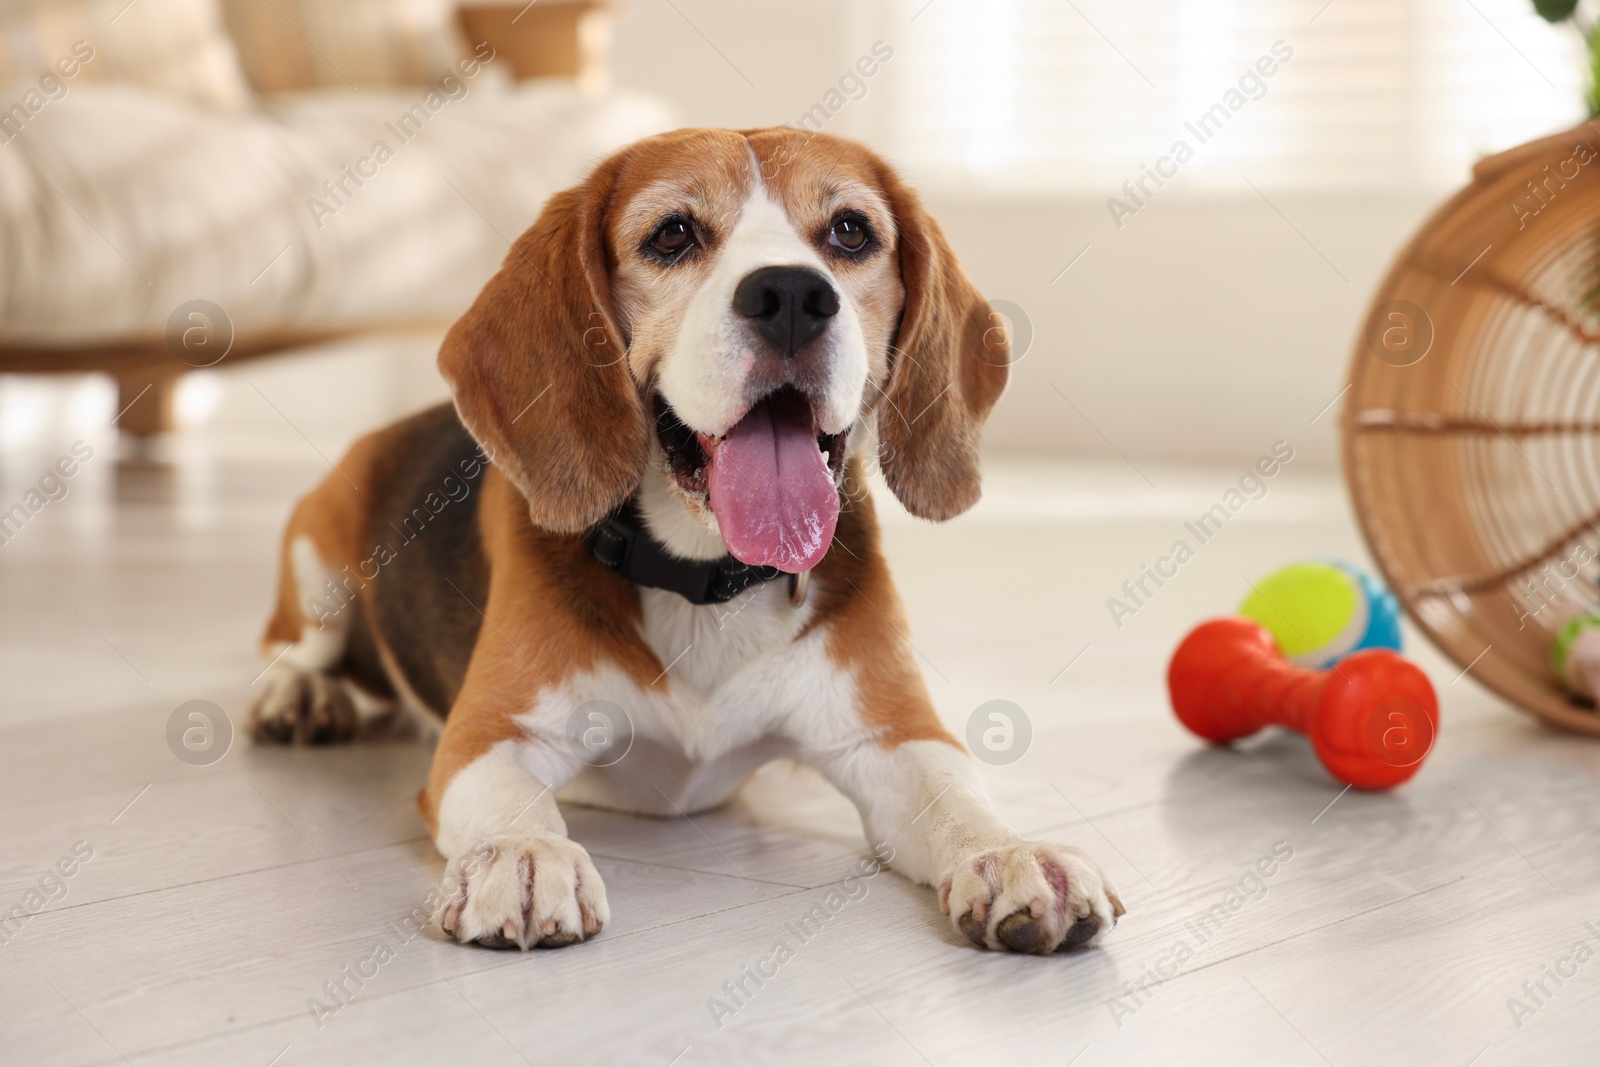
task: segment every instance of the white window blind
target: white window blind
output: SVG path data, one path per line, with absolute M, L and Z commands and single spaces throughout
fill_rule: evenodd
M 895 14 L 884 28 L 896 51 L 887 134 L 893 152 L 922 179 L 1031 191 L 1048 189 L 1110 193 L 1187 142 L 1193 156 L 1163 165 L 1193 189 L 1240 185 L 1241 175 L 1260 187 L 1427 188 L 1459 184 L 1477 158 L 1582 120 L 1586 81 L 1584 47 L 1574 27 L 1545 24 L 1526 0 L 1179 0 L 1177 0 L 891 0 Z

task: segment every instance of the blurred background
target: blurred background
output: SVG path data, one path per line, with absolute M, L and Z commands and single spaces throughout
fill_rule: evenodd
M 131 684 L 155 705 L 246 680 L 287 508 L 358 434 L 446 397 L 433 363 L 438 343 L 551 193 L 574 183 L 614 148 L 677 125 L 795 125 L 861 139 L 888 157 L 925 194 L 971 276 L 1011 320 L 1020 361 L 986 431 L 986 500 L 969 520 L 1017 522 L 1023 561 L 1041 536 L 1096 548 L 1092 579 L 1064 576 L 1048 590 L 1050 655 L 1064 663 L 1090 640 L 1114 650 L 1102 668 L 1155 692 L 1159 656 L 1211 603 L 1209 591 L 1166 597 L 1126 631 L 1106 603 L 1277 441 L 1295 458 L 1244 519 L 1299 547 L 1361 556 L 1337 477 L 1339 399 L 1367 303 L 1397 249 L 1482 157 L 1585 119 L 1589 10 L 1552 25 L 1526 0 L 682 0 L 475 2 L 448 0 L 0 0 L 0 483 L 0 591 L 10 607 L 0 667 L 34 683 L 0 701 L 0 720 L 125 706 Z M 928 541 L 926 573 L 902 569 L 914 617 L 946 620 L 956 647 L 968 639 L 942 551 Z M 1263 565 L 1257 543 L 1243 540 L 1195 565 L 1222 583 Z M 49 495 L 39 480 L 78 441 L 95 454 Z M 1016 655 L 1013 638 L 996 632 L 996 655 Z M 980 557 L 999 533 L 970 533 Z
M 673 2 L 635 5 L 623 26 L 618 79 L 668 96 L 687 122 L 726 125 L 796 122 L 876 40 L 893 46 L 894 57 L 826 127 L 881 148 L 925 191 L 980 288 L 1020 306 L 1032 320 L 1033 342 L 987 435 L 990 446 L 1010 451 L 1113 457 L 1233 461 L 1286 437 L 1315 465 L 1334 464 L 1336 411 L 1307 424 L 1339 392 L 1366 303 L 1397 248 L 1482 156 L 1582 121 L 1587 77 L 1582 39 L 1571 25 L 1550 26 L 1523 0 L 1032 0 L 783 4 L 746 14 L 744 5 Z M 1205 128 L 1198 121 L 1276 46 L 1278 70 L 1245 90 L 1243 107 Z M 1164 183 L 1125 193 L 1182 139 L 1194 152 Z M 1113 219 L 1112 196 L 1136 212 Z
M 1439 352 L 1407 377 L 1409 346 L 1371 348 L 1363 389 L 1344 390 L 1369 303 L 1408 237 L 1492 154 L 1583 123 L 1589 114 L 1595 1 L 1491 0 L 0 0 L 0 907 L 41 913 L 0 930 L 0 1064 L 733 1063 L 1594 1063 L 1595 981 L 1544 987 L 1599 907 L 1600 750 L 1538 726 L 1477 680 L 1517 672 L 1582 730 L 1600 723 L 1561 694 L 1548 661 L 1567 598 L 1600 613 L 1600 466 L 1593 448 L 1600 387 L 1591 278 L 1600 158 L 1576 159 L 1564 137 L 1523 159 L 1569 169 L 1522 207 L 1558 197 L 1521 240 L 1494 183 L 1407 295 L 1438 314 Z M 704 1002 L 866 854 L 852 806 L 814 773 L 765 767 L 730 805 L 678 823 L 567 808 L 612 890 L 617 919 L 597 946 L 519 961 L 419 937 L 327 1030 L 312 1003 L 438 885 L 439 863 L 415 804 L 427 743 L 288 748 L 246 743 L 247 710 L 267 686 L 261 640 L 289 510 L 360 434 L 446 398 L 433 361 L 439 343 L 549 197 L 634 138 L 684 125 L 780 125 L 860 138 L 921 189 L 966 268 L 1015 331 L 1013 381 L 984 429 L 984 499 L 949 524 L 913 520 L 880 488 L 874 500 L 919 667 L 945 726 L 970 739 L 1002 701 L 1021 745 L 982 768 L 1001 813 L 1022 833 L 1084 845 L 1116 878 L 1130 912 L 1108 947 L 1070 961 L 976 960 L 910 884 L 882 881 L 727 1030 Z M 1458 622 L 1443 653 L 1407 620 L 1407 651 L 1437 688 L 1445 725 L 1421 775 L 1395 793 L 1341 792 L 1307 744 L 1279 731 L 1231 751 L 1205 747 L 1172 716 L 1165 666 L 1182 636 L 1289 562 L 1330 555 L 1373 567 L 1338 466 L 1341 396 L 1372 416 L 1363 465 L 1394 520 L 1386 562 L 1405 561 L 1434 627 Z M 1234 902 L 1275 840 L 1298 858 L 1191 964 L 1175 950 Z M 94 863 L 47 903 L 35 888 L 75 839 L 94 846 Z M 1179 979 L 1125 1034 L 1117 998 Z M 1541 560 L 1558 566 L 1548 600 L 1528 580 Z M 217 732 L 190 744 L 196 701 Z
M 172 437 L 152 442 L 165 452 L 318 448 L 333 455 L 354 433 L 444 394 L 431 363 L 442 325 L 462 309 L 549 192 L 572 181 L 615 144 L 670 125 L 802 125 L 861 139 L 887 155 L 924 191 L 981 288 L 1016 307 L 1027 352 L 986 436 L 991 450 L 1031 455 L 1247 462 L 1277 438 L 1291 439 L 1308 467 L 1336 463 L 1336 397 L 1366 302 L 1395 250 L 1482 156 L 1582 120 L 1587 79 L 1582 38 L 1572 24 L 1548 25 L 1526 0 L 798 0 L 755 5 L 727 0 L 635 0 L 608 6 L 546 1 L 469 9 L 511 35 L 471 78 L 449 64 L 473 48 L 443 3 L 218 3 L 214 25 L 195 25 L 200 4 L 142 0 L 102 26 L 117 4 L 3 4 L 17 102 L 37 79 L 18 55 L 49 63 L 71 52 L 70 28 L 46 42 L 17 28 L 27 10 L 87 9 L 82 39 L 106 42 L 38 111 L 0 126 L 2 341 L 8 348 L 114 345 L 160 336 L 178 306 L 197 299 L 220 307 L 239 339 L 225 360 L 173 384 Z M 117 392 L 107 375 L 0 375 L 0 448 L 55 451 L 55 438 L 106 423 L 145 380 Z M 535 28 L 547 40 L 575 31 L 577 91 L 560 78 L 517 82 L 516 31 Z M 407 143 L 386 130 L 446 68 L 463 84 Z M 380 139 L 396 150 L 362 185 L 324 191 Z M 154 79 L 125 54 L 158 37 L 171 54 L 142 62 L 198 68 Z M 0 369 L 61 370 L 49 352 L 29 363 L 0 358 Z M 290 353 L 262 363 L 241 361 L 249 344 Z M 387 329 L 324 339 L 356 324 Z M 369 29 L 363 46 L 338 19 Z

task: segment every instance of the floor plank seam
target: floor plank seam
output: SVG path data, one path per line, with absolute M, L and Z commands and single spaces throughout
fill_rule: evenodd
M 135 1050 L 129 1054 L 133 1057 L 152 1057 L 202 1045 L 219 1039 L 247 1034 L 297 1020 L 304 1012 L 297 1012 L 214 1032 L 168 1045 Z M 606 941 L 620 941 L 647 933 L 799 895 L 811 890 L 802 886 L 793 892 L 780 894 L 622 933 L 610 935 Z M 459 980 L 477 977 L 519 966 L 538 965 L 532 961 L 545 950 L 535 950 L 526 953 L 518 952 L 514 959 L 450 975 L 452 979 Z M 447 979 L 441 978 L 361 997 L 360 1003 L 369 1004 L 441 985 L 448 985 Z M 467 953 L 496 951 L 470 946 L 461 946 L 444 940 L 430 937 L 430 941 Z M 565 952 L 577 947 L 581 952 L 581 946 L 568 946 Z M 437 929 L 430 923 L 429 930 Z
M 225 882 L 237 878 L 291 868 L 325 863 L 323 857 L 318 856 L 306 859 L 230 873 L 208 878 L 139 890 L 113 897 L 109 897 L 51 908 L 35 913 L 35 917 L 61 915 L 75 910 L 128 901 L 141 897 L 202 885 Z
M 762 878 L 755 878 L 702 869 L 633 858 L 614 854 L 597 852 L 586 849 L 591 857 L 646 866 L 731 880 L 749 882 L 786 888 L 803 890 L 817 887 Z
M 1150 988 L 1157 988 L 1195 976 L 1237 959 L 1241 959 L 1389 908 L 1395 905 L 1420 898 L 1480 876 L 1484 876 L 1505 862 L 1511 862 L 1510 859 L 1467 873 L 1441 883 L 1305 929 L 1234 953 L 1185 970 L 1171 978 L 1157 982 Z M 1098 1007 L 1108 1005 L 1121 998 L 1114 996 L 1099 1003 Z

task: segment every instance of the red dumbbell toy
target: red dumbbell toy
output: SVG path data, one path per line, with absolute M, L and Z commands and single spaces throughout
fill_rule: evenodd
M 1176 715 L 1189 730 L 1208 741 L 1220 744 L 1245 737 L 1268 725 L 1280 725 L 1308 736 L 1325 769 L 1338 780 L 1363 789 L 1386 789 L 1402 783 L 1414 774 L 1433 745 L 1438 723 L 1437 697 L 1423 671 L 1390 649 L 1370 649 L 1351 654 L 1326 671 L 1300 667 L 1287 662 L 1268 630 L 1247 618 L 1223 618 L 1205 622 L 1190 633 L 1175 652 L 1168 671 L 1169 692 Z

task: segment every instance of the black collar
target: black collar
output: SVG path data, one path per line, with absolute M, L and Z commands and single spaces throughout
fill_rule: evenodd
M 724 604 L 755 584 L 790 576 L 776 568 L 746 565 L 729 555 L 706 561 L 684 560 L 668 554 L 667 548 L 653 537 L 630 502 L 621 509 L 589 530 L 584 539 L 586 547 L 601 564 L 635 584 L 673 591 L 695 605 Z

